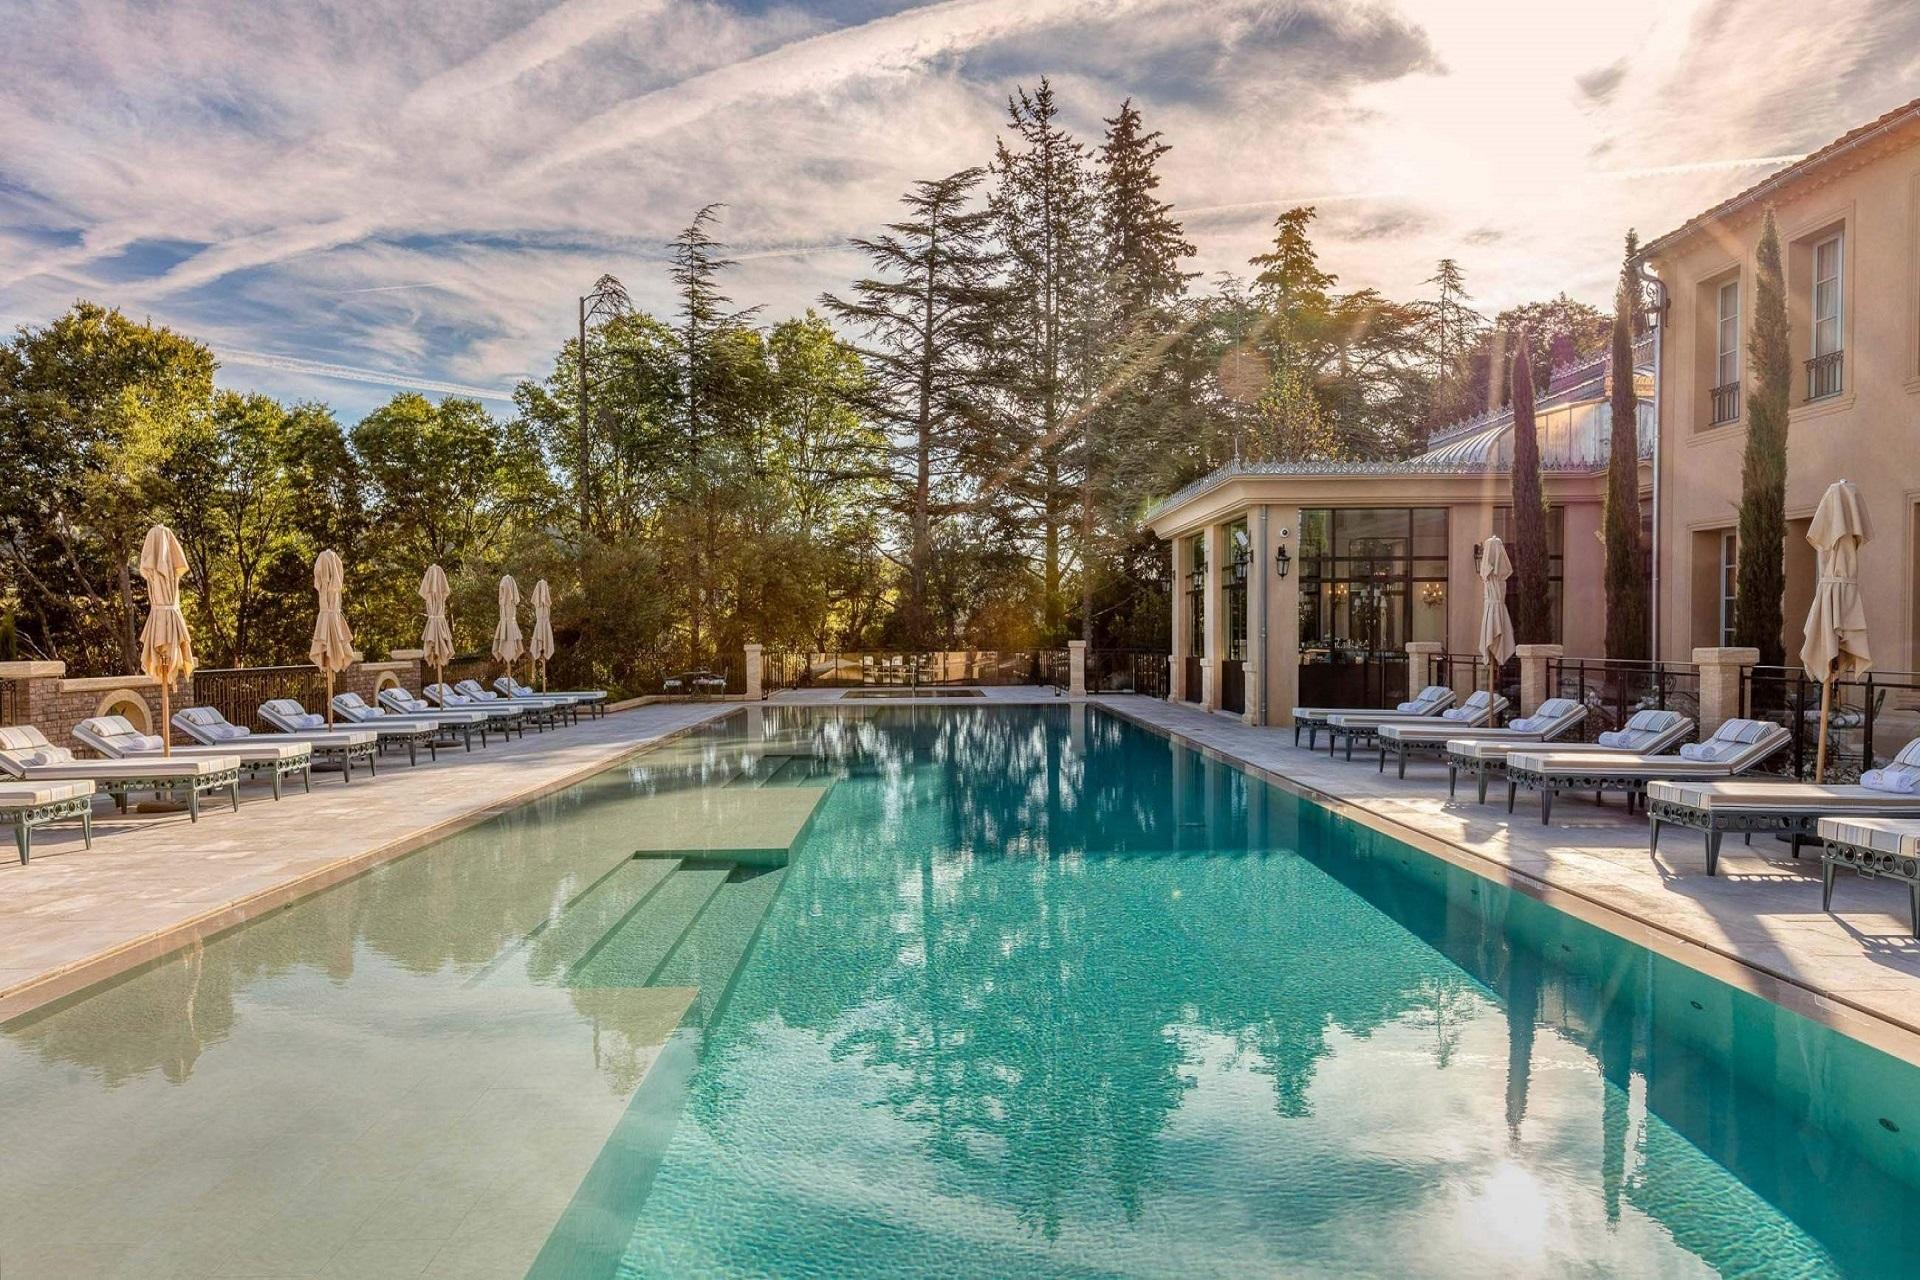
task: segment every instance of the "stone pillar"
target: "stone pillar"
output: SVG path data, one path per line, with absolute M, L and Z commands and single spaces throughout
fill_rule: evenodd
M 1221 569 L 1224 556 L 1224 527 L 1208 526 L 1199 536 L 1203 537 L 1206 554 L 1205 587 L 1203 594 L 1203 652 L 1201 656 L 1202 695 L 1201 706 L 1210 713 L 1220 708 L 1220 683 L 1219 662 L 1224 653 L 1225 635 L 1224 602 L 1221 597 Z
M 1741 677 L 1743 669 L 1758 664 L 1759 650 L 1751 647 L 1714 647 L 1692 649 L 1692 659 L 1698 668 L 1699 691 L 1699 720 L 1698 735 L 1703 741 L 1728 720 L 1741 717 Z
M 1517 645 L 1515 652 L 1520 664 L 1520 705 L 1512 711 L 1513 716 L 1532 715 L 1549 696 L 1548 671 L 1549 662 L 1564 656 L 1564 646 L 1555 644 Z
M 1086 641 L 1076 639 L 1068 641 L 1070 676 L 1068 693 L 1072 696 L 1084 696 L 1086 692 Z
M 749 643 L 744 646 L 744 694 L 746 702 L 757 703 L 763 699 L 763 645 L 756 643 Z
M 1405 647 L 1408 657 L 1408 698 L 1413 697 L 1419 690 L 1436 681 L 1432 677 L 1430 658 L 1444 652 L 1445 645 L 1437 641 L 1407 641 Z
M 1186 539 L 1176 538 L 1169 543 L 1169 553 L 1172 558 L 1172 570 L 1170 656 L 1168 679 L 1169 700 L 1175 702 L 1185 701 L 1191 695 L 1186 687 L 1186 655 L 1190 625 L 1188 617 L 1187 564 L 1185 555 Z

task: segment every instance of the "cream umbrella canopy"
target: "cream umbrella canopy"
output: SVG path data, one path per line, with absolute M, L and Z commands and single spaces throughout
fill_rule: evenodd
M 154 525 L 145 536 L 138 568 L 148 587 L 150 609 L 141 634 L 141 670 L 159 682 L 161 693 L 161 738 L 163 755 L 170 755 L 170 693 L 174 680 L 191 677 L 196 664 L 188 627 L 179 603 L 179 582 L 190 567 L 175 535 L 164 525 Z
M 511 575 L 501 577 L 498 589 L 499 616 L 494 633 L 491 650 L 493 657 L 506 665 L 510 678 L 513 664 L 523 652 L 523 641 L 517 618 L 517 610 L 521 597 L 517 583 Z
M 325 549 L 316 559 L 314 573 L 318 610 L 309 650 L 310 660 L 326 674 L 327 724 L 332 726 L 334 715 L 332 702 L 335 675 L 354 662 L 353 638 L 342 611 L 341 597 L 344 583 L 344 571 L 340 557 L 332 549 Z
M 532 595 L 534 614 L 534 628 L 528 653 L 531 660 L 539 665 L 542 691 L 546 689 L 546 664 L 556 650 L 551 624 L 551 595 L 549 586 L 544 578 L 536 582 Z
M 418 592 L 426 605 L 426 617 L 421 639 L 423 658 L 436 669 L 436 683 L 444 683 L 444 665 L 454 657 L 455 649 L 446 613 L 450 590 L 447 578 L 442 568 L 435 563 L 424 573 Z
M 1501 539 L 1494 535 L 1484 542 L 1479 571 L 1483 584 L 1482 618 L 1475 655 L 1484 658 L 1489 666 L 1488 691 L 1492 692 L 1495 686 L 1498 668 L 1511 658 L 1515 649 L 1513 627 L 1506 604 L 1506 586 L 1512 571 L 1512 563 Z
M 1864 605 L 1858 584 L 1859 547 L 1872 538 L 1867 512 L 1854 483 L 1841 479 L 1829 486 L 1816 510 L 1806 537 L 1818 553 L 1818 573 L 1812 603 L 1805 625 L 1801 659 L 1807 674 L 1822 684 L 1815 782 L 1823 781 L 1833 679 L 1838 676 L 1857 675 L 1871 665 Z

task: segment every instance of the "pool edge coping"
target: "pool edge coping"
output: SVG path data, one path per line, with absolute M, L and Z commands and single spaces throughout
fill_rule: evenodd
M 293 878 L 222 903 L 193 916 L 0 989 L 0 1030 L 56 1002 L 83 996 L 135 969 L 192 945 L 205 942 L 275 911 L 292 905 L 518 807 L 571 786 L 704 727 L 743 711 L 743 704 L 715 702 L 713 714 L 637 743 L 624 744 L 604 757 L 508 795 L 489 797 L 481 805 L 316 868 Z
M 1088 697 L 1087 702 L 1204 756 L 1230 765 L 1334 813 L 1526 896 L 1707 976 L 1752 994 L 1912 1065 L 1920 1066 L 1920 1026 L 1815 986 L 1575 888 L 1554 883 L 1353 800 L 1343 798 L 1141 716 L 1101 696 Z

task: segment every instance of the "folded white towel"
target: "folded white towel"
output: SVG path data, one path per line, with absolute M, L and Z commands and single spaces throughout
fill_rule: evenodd
M 1636 736 L 1633 732 L 1625 730 L 1603 732 L 1597 735 L 1596 741 L 1599 745 L 1607 747 L 1626 747 L 1632 745 Z
M 299 729 L 314 729 L 323 728 L 326 722 L 324 715 L 317 713 L 305 713 L 290 718 Z
M 1895 794 L 1914 794 L 1920 790 L 1920 776 L 1904 767 L 1892 767 L 1884 769 L 1871 769 L 1864 772 L 1860 780 L 1862 787 Z
M 1684 743 L 1679 749 L 1679 754 L 1682 758 L 1695 761 L 1716 762 L 1724 759 L 1738 747 L 1738 743 L 1716 740 L 1703 743 Z

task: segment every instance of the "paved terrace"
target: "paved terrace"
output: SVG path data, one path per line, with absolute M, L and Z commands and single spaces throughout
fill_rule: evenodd
M 1700 832 L 1673 828 L 1663 834 L 1659 858 L 1649 857 L 1647 821 L 1627 814 L 1616 796 L 1604 808 L 1570 793 L 1560 796 L 1551 826 L 1539 823 L 1538 797 L 1523 791 L 1515 815 L 1506 815 L 1504 782 L 1490 788 L 1488 805 L 1475 803 L 1471 779 L 1462 779 L 1461 801 L 1447 801 L 1445 764 L 1410 762 L 1406 781 L 1376 770 L 1377 753 L 1356 753 L 1352 763 L 1293 746 L 1291 729 L 1253 729 L 1234 718 L 1146 698 L 1108 695 L 1094 701 L 1305 790 L 1353 817 L 1697 968 L 1920 1063 L 1920 944 L 1909 935 L 1906 886 L 1841 873 L 1835 892 L 1835 915 L 1820 911 L 1819 860 L 1806 851 L 1799 862 L 1772 836 L 1726 840 L 1716 877 L 1706 876 Z
M 512 806 L 580 780 L 652 742 L 738 709 L 738 702 L 649 705 L 467 751 L 441 749 L 438 762 L 409 767 L 403 755 L 387 755 L 374 779 L 357 769 L 351 785 L 331 773 L 315 773 L 310 796 L 295 786 L 276 804 L 265 782 L 243 783 L 238 813 L 217 802 L 205 803 L 198 824 L 183 814 L 119 814 L 108 802 L 96 802 L 95 847 L 86 852 L 77 826 L 65 823 L 36 829 L 32 863 L 20 866 L 8 841 L 0 866 L 0 1021 L 419 848 Z

